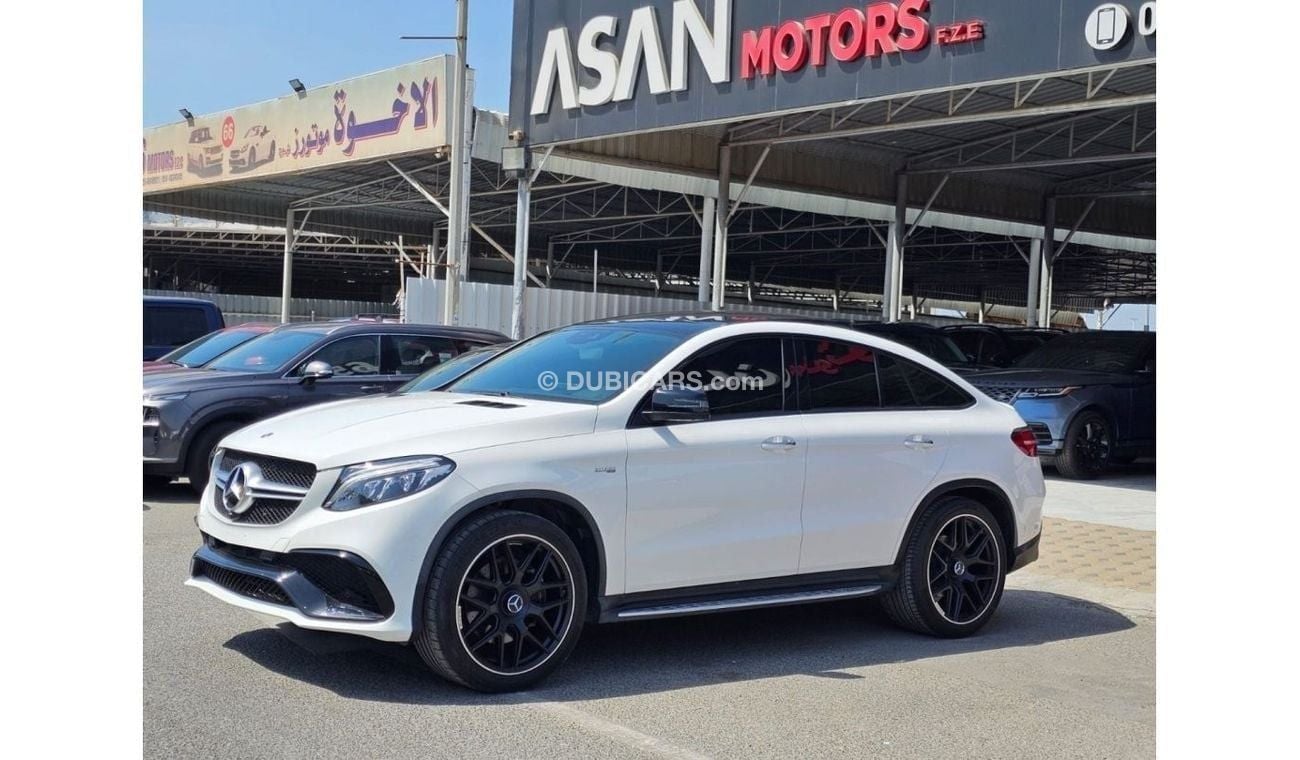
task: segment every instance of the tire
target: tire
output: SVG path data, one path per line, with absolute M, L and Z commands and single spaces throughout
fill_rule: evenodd
M 190 447 L 185 471 L 192 489 L 201 497 L 207 485 L 212 457 L 218 444 L 223 438 L 246 424 L 242 422 L 226 421 L 211 424 L 200 432 Z
M 143 477 L 143 484 L 146 489 L 159 489 L 167 487 L 170 483 L 172 479 L 170 476 L 145 474 Z
M 482 692 L 504 692 L 525 689 L 544 679 L 568 657 L 582 632 L 587 600 L 586 574 L 577 548 L 566 533 L 550 521 L 528 513 L 500 509 L 472 519 L 450 535 L 432 565 L 423 602 L 423 625 L 412 641 L 421 657 L 434 672 L 450 681 Z
M 1104 473 L 1111 466 L 1114 443 L 1113 432 L 1106 417 L 1097 411 L 1085 411 L 1075 418 L 1068 429 L 1062 450 L 1055 459 L 1056 468 L 1060 476 L 1071 479 L 1092 479 Z
M 1007 553 L 1002 532 L 997 521 L 984 505 L 967 497 L 953 496 L 940 499 L 929 508 L 907 539 L 903 551 L 898 579 L 894 587 L 880 598 L 882 607 L 894 623 L 909 630 L 946 638 L 958 638 L 968 636 L 980 630 L 995 613 L 1003 592 L 1007 569 Z M 950 544 L 962 549 L 955 556 L 948 548 Z M 951 582 L 955 576 L 961 579 L 956 585 Z

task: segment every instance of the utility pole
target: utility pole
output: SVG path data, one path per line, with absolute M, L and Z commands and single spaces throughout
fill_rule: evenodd
M 467 145 L 465 139 L 468 12 L 468 0 L 457 0 L 456 58 L 455 63 L 452 110 L 449 200 L 447 255 L 443 322 L 448 325 L 459 324 L 461 272 L 467 260 L 464 230 L 467 220 L 464 215 L 466 204 L 461 196 L 466 192 L 465 174 Z

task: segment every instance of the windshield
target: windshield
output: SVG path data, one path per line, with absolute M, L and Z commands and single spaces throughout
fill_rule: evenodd
M 172 363 L 187 367 L 198 367 L 258 335 L 262 331 L 250 330 L 225 330 L 210 333 L 178 348 L 161 357 L 158 361 L 164 363 Z
M 1113 333 L 1078 333 L 1058 338 L 1039 347 L 1019 359 L 1014 366 L 1019 368 L 1042 369 L 1064 369 L 1118 372 L 1128 372 L 1134 370 L 1145 352 L 1150 340 L 1148 336 L 1140 334 L 1129 335 Z
M 267 333 L 251 340 L 222 355 L 207 366 L 211 369 L 240 372 L 268 372 L 280 369 L 305 349 L 313 345 L 327 333 L 317 330 L 290 330 Z
M 502 344 L 470 351 L 443 362 L 425 372 L 399 388 L 397 393 L 407 393 L 437 390 L 482 364 L 508 346 L 510 344 Z
M 500 395 L 594 404 L 613 398 L 647 369 L 703 327 L 679 323 L 647 322 L 636 324 L 610 322 L 572 326 L 539 335 L 469 373 L 446 389 L 450 392 Z

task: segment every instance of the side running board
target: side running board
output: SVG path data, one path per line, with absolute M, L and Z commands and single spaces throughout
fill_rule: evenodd
M 630 608 L 619 610 L 614 617 L 619 620 L 629 620 L 678 616 L 712 612 L 798 604 L 871 596 L 883 590 L 881 585 L 873 584 L 791 592 L 784 592 L 719 599 L 711 599 Z

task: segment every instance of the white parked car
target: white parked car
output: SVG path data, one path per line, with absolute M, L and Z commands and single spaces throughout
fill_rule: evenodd
M 263 420 L 224 439 L 197 518 L 203 537 L 188 583 L 232 604 L 297 626 L 413 643 L 429 666 L 444 677 L 481 691 L 513 690 L 533 684 L 561 664 L 587 624 L 879 595 L 889 616 L 906 628 L 941 636 L 966 636 L 983 627 L 998 606 L 1006 573 L 1036 559 L 1044 486 L 1033 435 L 1009 406 L 993 401 L 935 362 L 887 339 L 836 327 L 723 315 L 670 315 L 616 319 L 555 329 L 505 350 L 440 392 L 417 391 L 328 404 Z

